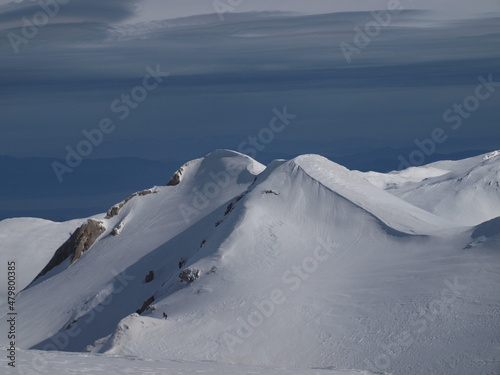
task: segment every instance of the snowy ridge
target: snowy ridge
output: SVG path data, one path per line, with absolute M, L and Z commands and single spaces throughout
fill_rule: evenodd
M 442 162 L 388 174 L 353 172 L 318 155 L 303 155 L 289 161 L 276 160 L 267 168 L 245 155 L 227 150 L 219 150 L 185 165 L 175 185 L 153 187 L 150 194 L 139 194 L 125 202 L 113 215 L 96 215 L 106 229 L 77 262 L 62 264 L 44 280 L 19 293 L 19 348 L 105 353 L 106 357 L 82 354 L 82 362 L 104 357 L 103 363 L 125 363 L 123 356 L 158 361 L 157 365 L 181 369 L 180 361 L 214 361 L 214 371 L 231 371 L 220 362 L 251 366 L 258 373 L 280 373 L 276 367 L 297 368 L 287 373 L 315 373 L 311 368 L 331 369 L 332 373 L 472 374 L 492 372 L 500 328 L 498 319 L 500 280 L 498 219 L 500 211 L 497 182 L 500 158 L 480 156 L 458 162 Z M 25 227 L 40 225 L 25 219 L 0 223 L 0 237 L 21 252 L 31 253 Z M 84 220 L 60 224 L 44 223 L 44 236 L 55 239 L 41 261 L 47 263 L 53 253 Z M 192 362 L 184 368 L 198 368 L 201 362 Z M 46 264 L 35 267 L 38 273 Z
M 386 191 L 412 204 L 436 215 L 461 225 L 477 225 L 483 222 L 500 216 L 500 159 L 497 151 L 489 154 L 454 162 L 447 161 L 434 163 L 427 166 L 413 168 L 409 170 L 385 175 L 382 179 L 379 173 L 360 174 L 369 181 L 376 185 L 381 186 L 380 181 L 384 179 Z
M 500 150 L 497 150 L 483 156 L 483 160 L 487 160 L 491 159 L 500 155 Z
M 417 208 L 375 187 L 346 168 L 334 163 L 323 157 L 322 156 L 302 156 L 295 159 L 295 163 L 302 168 L 306 173 L 337 193 L 357 204 L 376 216 L 392 228 L 406 233 L 423 234 L 433 233 L 451 227 L 452 224 L 423 210 Z

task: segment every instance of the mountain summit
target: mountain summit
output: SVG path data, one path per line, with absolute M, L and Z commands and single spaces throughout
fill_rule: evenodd
M 365 370 L 380 373 L 420 374 L 425 373 L 454 374 L 486 373 L 493 371 L 498 353 L 500 269 L 500 152 L 454 162 L 446 161 L 386 174 L 351 171 L 318 155 L 303 155 L 290 160 L 276 160 L 266 167 L 245 155 L 227 150 L 219 150 L 183 165 L 164 185 L 137 192 L 100 215 L 64 223 L 24 218 L 0 221 L 0 237 L 5 248 L 18 254 L 24 290 L 17 296 L 19 347 L 29 349 L 93 352 L 161 360 L 206 360 L 263 366 Z M 13 258 L 7 251 L 2 256 Z

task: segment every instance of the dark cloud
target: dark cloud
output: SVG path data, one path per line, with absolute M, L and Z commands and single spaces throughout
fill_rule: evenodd
M 425 12 L 404 12 L 347 63 L 338 44 L 342 42 L 353 44 L 356 33 L 353 27 L 362 26 L 373 19 L 370 13 L 347 13 L 301 16 L 284 13 L 257 13 L 231 14 L 221 23 L 215 14 L 131 25 L 113 25 L 112 21 L 132 12 L 135 1 L 110 1 L 100 13 L 100 1 L 76 2 L 69 14 L 79 14 L 86 22 L 50 23 L 16 55 L 6 37 L 0 39 L 0 96 L 3 138 L 0 142 L 0 153 L 24 154 L 28 152 L 62 156 L 66 145 L 78 141 L 82 129 L 94 127 L 101 117 L 110 116 L 110 103 L 142 81 L 146 66 L 159 64 L 172 75 L 112 134 L 107 142 L 145 144 L 150 140 L 170 140 L 197 134 L 201 139 L 211 134 L 220 137 L 229 134 L 244 138 L 256 132 L 267 123 L 273 107 L 286 105 L 301 116 L 285 136 L 294 139 L 325 140 L 346 137 L 375 137 L 391 139 L 411 139 L 423 135 L 442 123 L 442 113 L 447 107 L 473 93 L 478 76 L 492 74 L 500 81 L 499 18 L 437 24 L 429 22 Z M 463 137 L 472 132 L 500 135 L 493 124 L 499 120 L 498 99 L 493 99 L 483 105 L 463 129 Z M 96 152 L 104 156 L 123 155 L 123 150 L 103 147 Z M 134 153 L 138 156 L 149 156 L 150 149 L 144 146 L 142 155 L 136 146 Z
M 27 0 L 19 4 L 13 3 L 8 4 L 0 8 L 0 24 L 12 27 L 22 27 L 24 17 L 31 21 L 36 13 L 41 12 L 49 14 L 52 23 L 69 22 L 95 22 L 110 23 L 124 20 L 134 15 L 139 0 L 71 0 L 66 4 L 60 4 L 55 1 L 51 2 L 40 2 L 47 5 L 46 11 L 37 3 Z

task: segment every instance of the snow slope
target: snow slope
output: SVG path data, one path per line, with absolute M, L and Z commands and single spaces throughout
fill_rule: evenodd
M 18 292 L 25 288 L 35 277 L 42 269 L 52 256 L 54 252 L 68 237 L 73 232 L 74 228 L 80 225 L 84 220 L 74 220 L 63 223 L 58 223 L 40 219 L 30 218 L 17 218 L 0 221 L 0 263 L 7 268 L 7 262 L 15 261 L 17 270 L 16 275 L 16 288 Z M 4 315 L 7 301 L 7 292 L 6 288 L 1 288 L 0 293 L 0 314 Z M 0 281 L 1 285 L 7 285 L 7 272 L 0 272 Z
M 472 226 L 449 216 L 456 206 L 432 211 L 411 203 L 433 197 L 426 184 L 432 178 L 443 200 L 452 199 L 444 194 L 451 181 L 468 169 L 472 177 L 460 185 L 461 191 L 476 190 L 478 196 L 488 200 L 491 209 L 484 217 L 493 215 L 498 204 L 489 185 L 476 182 L 492 178 L 499 169 L 498 157 L 432 165 L 390 175 L 368 174 L 348 170 L 318 155 L 304 155 L 289 161 L 275 161 L 266 168 L 245 155 L 221 149 L 185 165 L 170 182 L 171 186 L 155 187 L 146 194 L 134 196 L 116 210 L 96 217 L 107 229 L 84 255 L 69 267 L 65 264 L 39 283 L 35 283 L 18 296 L 19 334 L 17 345 L 21 348 L 95 352 L 156 360 L 211 361 L 305 369 L 317 368 L 348 369 L 397 374 L 437 373 L 442 374 L 495 373 L 499 368 L 500 330 L 498 220 Z M 410 194 L 410 185 L 421 193 Z
M 375 185 L 380 187 L 414 205 L 439 216 L 463 225 L 477 225 L 483 222 L 500 216 L 500 152 L 496 151 L 491 153 L 459 161 L 440 161 L 421 167 L 415 167 L 399 172 L 384 174 L 372 172 L 359 174 Z
M 446 282 L 473 285 L 482 260 L 488 265 L 489 254 L 461 254 L 463 238 L 453 240 L 403 234 L 385 224 L 399 219 L 398 224 L 405 227 L 413 223 L 417 229 L 422 227 L 420 219 L 403 215 L 405 204 L 378 212 L 365 201 L 371 212 L 340 195 L 338 184 L 350 185 L 351 194 L 355 195 L 356 180 L 340 176 L 335 165 L 329 176 L 321 175 L 316 179 L 310 176 L 320 165 L 322 171 L 328 171 L 328 162 L 316 156 L 306 156 L 280 165 L 257 182 L 221 225 L 226 234 L 206 241 L 217 252 L 190 265 L 206 273 L 200 280 L 185 288 L 175 287 L 177 280 L 157 292 L 164 298 L 155 303 L 156 310 L 144 316 L 129 316 L 122 322 L 113 336 L 99 350 L 112 354 L 140 355 L 154 357 L 208 359 L 250 364 L 303 367 L 323 367 L 332 366 L 373 370 L 403 370 L 407 374 L 437 371 L 441 373 L 462 373 L 450 365 L 457 362 L 463 374 L 472 372 L 474 355 L 469 349 L 474 342 L 490 343 L 484 354 L 488 360 L 494 356 L 499 326 L 495 293 L 499 286 L 498 281 L 486 285 L 482 291 L 491 310 L 481 314 L 475 288 L 460 292 L 460 297 L 452 295 Z M 400 351 L 386 368 L 379 359 L 388 357 L 384 345 L 395 346 L 394 351 Z M 444 307 L 440 314 L 431 314 L 429 305 L 437 302 Z M 483 269 L 489 277 L 495 278 L 497 266 Z M 269 303 L 277 292 L 283 303 Z M 324 249 L 317 251 L 318 247 L 332 247 L 330 256 Z M 162 312 L 168 312 L 169 320 L 162 320 Z M 216 273 L 206 274 L 213 266 L 217 267 Z M 431 331 L 433 340 L 426 338 Z
M 220 150 L 202 159 L 195 160 L 184 168 L 183 183 L 177 186 L 155 187 L 150 195 L 135 197 L 127 202 L 116 215 L 108 219 L 103 219 L 101 214 L 95 219 L 102 220 L 107 230 L 84 256 L 67 268 L 58 267 L 49 279 L 36 283 L 25 292 L 26 297 L 19 298 L 17 303 L 21 316 L 19 328 L 20 341 L 24 343 L 23 347 L 30 347 L 44 340 L 50 332 L 54 333 L 68 326 L 70 322 L 80 319 L 88 319 L 88 315 L 107 298 L 111 298 L 121 279 L 115 276 L 133 265 L 150 252 L 176 236 L 222 203 L 245 191 L 248 185 L 253 181 L 254 175 L 264 167 L 244 155 Z M 90 343 L 105 333 L 112 330 L 114 325 L 124 316 L 140 307 L 145 298 L 140 291 L 115 296 L 113 301 L 93 323 L 93 328 L 87 330 L 79 336 L 79 340 L 72 340 L 66 350 L 80 350 L 84 348 L 80 341 Z M 36 320 L 48 322 L 41 327 L 31 319 L 23 319 L 23 313 L 30 315 L 31 305 L 41 303 Z M 170 260 L 171 264 L 177 266 L 177 262 L 186 251 L 180 247 L 175 253 L 176 261 Z M 116 236 L 111 235 L 113 228 L 124 222 L 120 235 Z M 207 193 L 219 192 L 210 199 L 202 197 L 203 189 L 208 186 Z M 40 296 L 45 291 L 49 291 L 42 302 Z M 161 261 L 168 263 L 168 258 Z

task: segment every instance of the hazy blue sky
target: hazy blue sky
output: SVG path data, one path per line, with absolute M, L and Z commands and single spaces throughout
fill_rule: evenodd
M 275 108 L 286 108 L 298 117 L 283 131 L 276 135 L 276 146 L 299 141 L 337 142 L 343 139 L 370 139 L 383 145 L 396 146 L 429 136 L 436 127 L 448 127 L 449 136 L 493 139 L 500 136 L 500 92 L 495 92 L 454 131 L 442 119 L 446 110 L 475 92 L 479 76 L 492 75 L 494 81 L 500 81 L 500 3 L 492 0 L 466 1 L 401 1 L 404 12 L 394 16 L 348 64 L 339 45 L 343 42 L 355 46 L 356 29 L 374 21 L 371 9 L 387 9 L 389 1 L 283 1 L 245 0 L 220 19 L 214 12 L 213 0 L 73 0 L 60 7 L 45 25 L 35 27 L 37 35 L 23 34 L 23 17 L 32 22 L 41 9 L 36 2 L 26 0 L 19 2 L 0 1 L 0 155 L 65 157 L 67 145 L 74 147 L 83 139 L 82 131 L 97 128 L 102 118 L 111 118 L 116 127 L 88 157 L 136 156 L 159 159 L 171 157 L 168 145 L 182 138 L 188 147 L 183 150 L 187 158 L 200 156 L 195 144 L 205 141 L 217 147 L 236 148 L 241 142 L 268 126 Z M 143 82 L 147 65 L 171 74 L 122 120 L 114 102 Z M 14 34 L 23 37 L 24 41 L 11 42 Z

